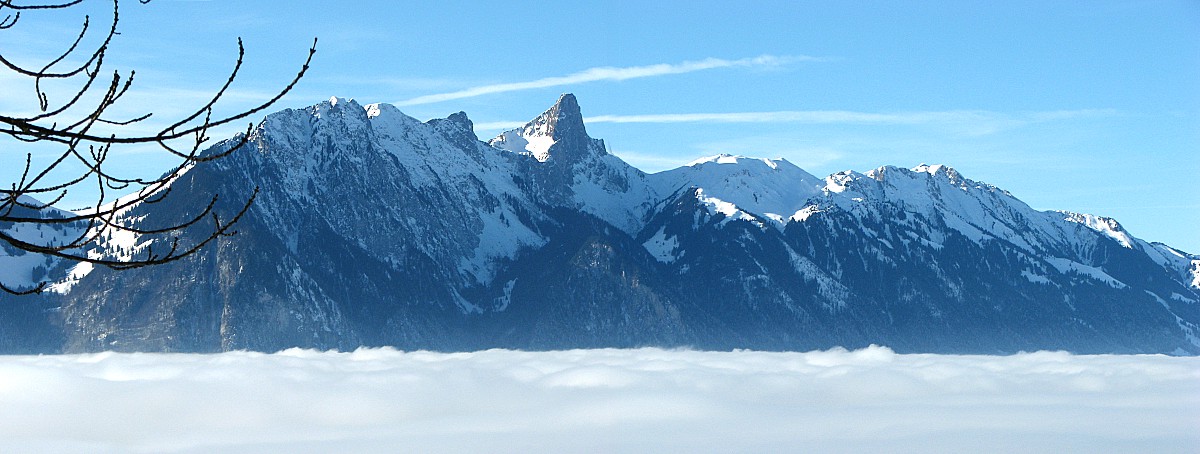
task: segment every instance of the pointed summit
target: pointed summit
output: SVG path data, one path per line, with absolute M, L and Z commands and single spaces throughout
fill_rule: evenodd
M 468 117 L 465 112 L 460 111 L 451 115 L 444 119 L 431 119 L 426 123 L 433 126 L 435 130 L 442 134 L 453 142 L 465 148 L 471 148 L 478 139 L 473 130 L 473 123 Z
M 551 159 L 551 147 L 557 144 L 561 144 L 554 149 L 586 150 L 591 139 L 587 134 L 577 100 L 573 94 L 567 93 L 562 95 L 554 105 L 522 127 L 504 132 L 488 142 L 491 145 L 517 153 L 530 155 L 542 163 Z
M 578 102 L 573 94 L 567 93 L 561 95 L 557 103 L 532 122 L 544 121 L 548 129 L 548 133 L 558 139 L 577 134 L 581 136 L 587 136 Z

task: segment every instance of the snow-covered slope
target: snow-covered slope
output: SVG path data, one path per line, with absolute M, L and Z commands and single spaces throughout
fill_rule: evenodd
M 796 213 L 804 208 L 810 198 L 821 194 L 822 181 L 784 159 L 761 159 L 723 154 L 696 160 L 680 168 L 651 175 L 650 179 L 659 194 L 667 195 L 691 188 L 700 188 L 704 203 L 715 211 L 726 210 L 732 219 L 734 209 L 768 219 L 777 227 L 781 227 Z
M 1070 256 L 1069 261 L 1083 260 L 1099 241 L 1113 240 L 1122 247 L 1144 255 L 1190 281 L 1195 280 L 1193 256 L 1163 245 L 1154 245 L 1132 236 L 1113 219 L 1061 211 L 1038 212 L 1000 188 L 965 178 L 954 169 L 943 165 L 919 165 L 910 169 L 885 166 L 864 173 L 845 171 L 819 179 L 786 161 L 719 155 L 697 160 L 683 167 L 648 176 L 660 195 L 671 194 L 683 189 L 697 188 L 696 197 L 714 213 L 721 212 L 729 219 L 766 220 L 780 228 L 790 221 L 802 222 L 814 213 L 835 207 L 878 222 L 884 221 L 876 207 L 887 204 L 926 219 L 936 219 L 950 229 L 980 245 L 988 241 L 999 241 L 1011 244 L 1028 253 L 1045 255 L 1051 253 Z M 940 248 L 942 239 L 933 231 L 930 236 L 917 239 Z M 1196 282 L 1188 282 L 1192 288 L 1200 289 Z
M 356 101 L 334 99 L 307 109 L 289 110 L 268 116 L 253 138 L 259 149 L 250 167 L 276 171 L 279 185 L 268 187 L 260 197 L 267 199 L 256 206 L 266 223 L 282 227 L 278 233 L 293 249 L 298 221 L 305 218 L 301 213 L 317 209 L 336 231 L 384 262 L 402 263 L 414 248 L 440 263 L 453 264 L 462 283 L 489 283 L 499 261 L 513 258 L 520 249 L 543 245 L 546 240 L 536 229 L 536 209 L 511 176 L 528 156 L 518 156 L 484 145 L 475 137 L 470 120 L 462 113 L 423 123 L 386 104 L 359 105 Z
M 878 222 L 878 214 L 872 207 L 884 202 L 927 219 L 937 219 L 946 226 L 981 246 L 990 241 L 998 241 L 1013 245 L 1021 251 L 1056 262 L 1070 263 L 1066 267 L 1092 267 L 1094 251 L 1099 243 L 1111 240 L 1122 247 L 1186 276 L 1190 261 L 1184 253 L 1172 253 L 1133 237 L 1114 220 L 1090 215 L 1057 211 L 1042 212 L 1033 209 L 1007 192 L 994 186 L 965 178 L 955 170 L 945 166 L 922 164 L 909 170 L 886 165 L 863 174 L 849 171 L 826 177 L 826 203 L 863 216 L 874 216 Z M 935 234 L 922 239 L 940 247 L 942 238 Z M 1089 273 L 1101 280 L 1111 280 L 1100 273 Z
M 644 219 L 658 197 L 655 187 L 648 184 L 644 173 L 607 152 L 604 141 L 588 137 L 576 97 L 564 93 L 552 107 L 522 127 L 501 133 L 487 143 L 491 146 L 536 159 L 537 164 L 528 165 L 525 172 L 534 179 L 539 198 L 549 199 L 552 203 L 572 207 L 602 219 L 630 234 L 636 234 L 643 224 Z
M 59 278 L 63 273 L 63 267 L 70 265 L 57 258 L 37 253 L 30 253 L 12 246 L 4 242 L 0 242 L 0 283 L 13 291 L 31 290 L 44 281 Z M 77 242 L 84 233 L 85 226 L 81 223 L 62 223 L 0 222 L 0 231 L 16 240 L 38 245 L 64 245 Z M 12 207 L 8 201 L 0 209 L 13 218 L 54 218 L 62 220 L 74 216 L 74 213 L 47 206 L 32 197 L 22 195 Z
M 785 160 L 719 155 L 649 176 L 608 153 L 603 141 L 588 136 L 576 98 L 568 94 L 524 126 L 482 143 L 464 112 L 422 123 L 387 104 L 362 105 L 345 97 L 271 114 L 253 131 L 248 149 L 184 173 L 163 203 L 128 210 L 130 219 L 189 219 L 216 192 L 233 210 L 258 187 L 258 197 L 236 235 L 179 263 L 124 272 L 96 269 L 59 283 L 60 295 L 46 296 L 46 326 L 61 326 L 62 350 L 273 350 L 293 346 L 337 348 L 388 344 L 408 349 L 549 348 L 657 345 L 702 348 L 804 349 L 885 344 L 902 351 L 981 352 L 1057 349 L 1092 352 L 1200 353 L 1200 257 L 1136 238 L 1113 220 L 1075 213 L 1036 211 L 1000 188 L 968 179 L 946 166 L 882 167 L 864 173 L 847 171 L 819 179 Z M 118 254 L 135 243 L 114 237 L 97 246 L 97 253 Z

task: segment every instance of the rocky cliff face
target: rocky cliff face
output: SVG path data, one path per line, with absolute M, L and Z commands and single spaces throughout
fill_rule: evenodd
M 7 352 L 125 350 L 173 351 L 274 350 L 295 346 L 350 349 L 364 344 L 436 349 L 686 346 L 701 348 L 805 349 L 885 344 L 899 351 L 996 353 L 1043 349 L 1101 352 L 1200 353 L 1200 258 L 1135 238 L 1113 220 L 1072 213 L 1035 211 L 1001 189 L 965 178 L 946 166 L 884 167 L 866 173 L 844 172 L 820 179 L 785 161 L 718 156 L 649 176 L 607 153 L 603 142 L 588 136 L 575 97 L 568 95 L 525 126 L 483 143 L 464 113 L 421 123 L 386 104 L 366 106 L 338 97 L 305 109 L 289 109 L 268 116 L 252 134 L 249 148 L 187 172 L 160 204 L 132 209 L 127 215 L 151 224 L 191 218 L 215 192 L 232 211 L 258 187 L 259 196 L 235 235 L 179 263 L 133 270 L 64 269 L 53 294 L 1 301 L 0 348 Z M 146 244 L 128 240 L 96 251 L 115 255 Z

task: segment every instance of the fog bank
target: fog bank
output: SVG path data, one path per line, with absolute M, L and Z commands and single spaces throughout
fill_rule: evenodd
M 997 452 L 1193 452 L 1200 443 L 1200 358 L 1155 356 L 1077 356 L 1055 351 L 1002 356 L 901 355 L 879 346 L 862 350 L 797 353 L 672 351 L 655 349 L 528 352 L 498 350 L 449 354 L 369 348 L 347 353 L 289 350 L 274 354 L 239 352 L 210 355 L 182 354 L 102 354 L 0 357 L 0 452 L 812 452 Z

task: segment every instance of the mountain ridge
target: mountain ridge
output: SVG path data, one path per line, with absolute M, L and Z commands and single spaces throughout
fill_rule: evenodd
M 947 166 L 881 167 L 864 173 L 844 171 L 820 179 L 786 161 L 720 155 L 649 175 L 608 153 L 603 141 L 588 136 L 576 98 L 565 93 L 552 107 L 523 126 L 481 142 L 465 112 L 422 122 L 387 104 L 367 104 L 336 97 L 309 107 L 271 113 L 252 131 L 248 148 L 182 175 L 165 203 L 131 210 L 127 216 L 186 219 L 195 199 L 216 192 L 230 204 L 259 187 L 259 196 L 236 236 L 179 263 L 141 270 L 63 270 L 56 293 L 39 297 L 18 315 L 42 321 L 0 331 L 0 347 L 12 351 L 138 350 L 171 351 L 269 350 L 292 347 L 341 348 L 374 345 L 451 350 L 500 347 L 539 349 L 646 345 L 788 350 L 884 344 L 901 351 L 978 352 L 1060 349 L 1084 352 L 1200 353 L 1200 257 L 1137 239 L 1112 220 L 1089 215 L 1036 211 L 998 187 L 968 179 Z M 100 244 L 95 253 L 117 254 Z

